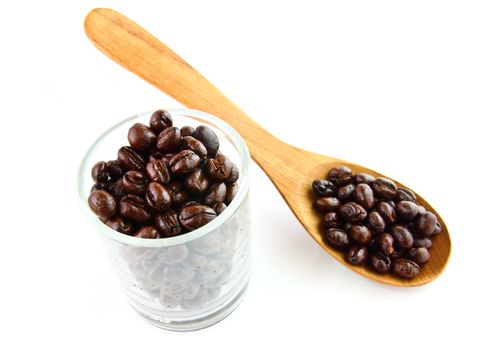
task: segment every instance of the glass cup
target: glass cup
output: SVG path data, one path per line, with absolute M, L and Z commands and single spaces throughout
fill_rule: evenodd
M 87 201 L 93 182 L 91 175 L 91 168 L 97 161 L 115 159 L 119 148 L 127 143 L 127 131 L 133 124 L 139 122 L 147 125 L 152 112 L 142 113 L 121 121 L 102 134 L 89 149 L 82 161 L 78 175 L 78 188 L 82 209 L 99 234 L 114 269 L 133 308 L 149 322 L 159 327 L 172 330 L 194 330 L 209 326 L 221 320 L 233 311 L 239 304 L 248 285 L 250 260 L 250 211 L 249 207 L 250 157 L 246 144 L 237 132 L 230 126 L 216 117 L 199 111 L 187 109 L 168 109 L 173 118 L 173 124 L 179 127 L 205 125 L 213 130 L 218 136 L 220 143 L 220 151 L 234 162 L 240 170 L 239 189 L 235 197 L 228 207 L 212 221 L 199 229 L 174 237 L 158 239 L 142 239 L 123 234 L 111 229 L 101 222 L 89 207 Z

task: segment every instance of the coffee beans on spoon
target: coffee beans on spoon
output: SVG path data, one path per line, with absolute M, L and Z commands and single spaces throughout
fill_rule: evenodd
M 411 279 L 418 275 L 423 267 L 430 259 L 431 238 L 442 231 L 436 216 L 417 202 L 416 196 L 410 189 L 400 188 L 391 180 L 386 178 L 376 178 L 369 174 L 363 173 L 353 174 L 351 169 L 345 165 L 329 170 L 326 179 L 317 179 L 313 181 L 312 188 L 316 198 L 314 206 L 323 217 L 321 227 L 325 241 L 334 248 L 345 251 L 345 260 L 354 265 L 365 265 L 380 273 L 393 273 L 402 278 Z
M 219 139 L 212 129 L 203 125 L 194 128 L 189 126 L 178 127 L 174 126 L 171 114 L 163 109 L 152 113 L 148 126 L 141 123 L 134 124 L 128 131 L 128 141 L 130 145 L 121 147 L 117 153 L 117 160 L 96 162 L 90 174 L 95 182 L 88 199 L 89 207 L 107 226 L 119 232 L 141 238 L 151 239 L 176 236 L 196 229 L 210 222 L 225 210 L 238 192 L 239 168 L 227 157 L 219 151 Z M 426 220 L 425 226 L 430 226 L 430 220 Z

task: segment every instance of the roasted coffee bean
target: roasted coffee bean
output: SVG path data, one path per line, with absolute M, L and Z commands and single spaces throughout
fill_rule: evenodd
M 201 168 L 196 168 L 190 173 L 186 177 L 184 181 L 185 187 L 188 191 L 196 193 L 201 194 L 205 193 L 208 189 L 210 183 L 207 177 L 204 172 Z
M 327 175 L 327 179 L 333 183 L 335 185 L 339 187 L 347 184 L 351 182 L 352 180 L 352 171 L 349 167 L 345 166 L 339 166 L 341 167 L 333 168 L 329 171 Z
M 410 190 L 406 188 L 398 188 L 397 191 L 397 193 L 395 197 L 395 201 L 399 202 L 402 201 L 408 201 L 413 202 L 415 203 L 417 198 L 415 194 Z
M 379 251 L 385 255 L 389 256 L 393 253 L 394 249 L 394 240 L 393 236 L 388 233 L 381 233 L 376 239 L 376 246 Z
M 130 145 L 135 149 L 141 152 L 146 152 L 155 147 L 156 139 L 157 139 L 155 133 L 149 127 L 145 125 L 140 123 L 136 123 L 129 129 L 127 138 Z
M 380 252 L 374 252 L 369 255 L 369 262 L 372 267 L 377 271 L 383 273 L 385 273 L 389 271 L 391 266 L 391 258 L 385 255 Z
M 368 218 L 368 224 L 371 229 L 376 233 L 379 234 L 384 232 L 386 227 L 384 219 L 382 217 L 377 211 L 374 210 L 369 213 Z
M 393 271 L 399 276 L 403 278 L 409 279 L 413 278 L 420 273 L 420 269 L 419 265 L 412 261 L 407 259 L 397 259 L 394 264 L 394 266 Z
M 430 254 L 427 248 L 423 247 L 418 247 L 420 248 L 413 248 L 409 250 L 407 255 L 409 259 L 421 266 L 425 264 L 429 261 L 430 258 Z
M 109 176 L 109 171 L 107 163 L 103 161 L 100 161 L 95 164 L 92 168 L 91 173 L 92 179 L 96 182 L 104 182 L 108 180 Z
M 172 199 L 173 206 L 176 208 L 180 207 L 183 204 L 189 201 L 190 199 L 190 195 L 185 191 L 181 182 L 176 181 L 172 181 L 166 186 L 171 195 Z
M 338 189 L 337 196 L 340 201 L 345 202 L 351 201 L 353 199 L 353 195 L 355 188 L 356 187 L 352 184 L 348 184 L 348 185 L 343 186 Z
M 148 186 L 145 197 L 147 205 L 151 209 L 156 212 L 162 212 L 169 208 L 172 204 L 172 200 L 171 196 L 169 192 L 165 186 L 157 182 L 151 182 Z
M 162 160 L 154 160 L 147 163 L 146 168 L 146 173 L 149 179 L 154 182 L 158 182 L 162 184 L 165 184 L 169 182 L 171 178 L 170 172 L 166 162 Z
M 365 226 L 359 225 L 352 225 L 352 226 L 349 231 L 350 238 L 355 242 L 359 244 L 364 246 L 368 244 L 371 240 L 372 238 L 372 234 L 370 230 Z
M 233 163 L 232 164 L 232 168 L 230 174 L 226 180 L 225 179 L 225 183 L 230 184 L 236 183 L 239 177 L 239 170 L 237 166 Z
M 118 232 L 130 235 L 133 231 L 134 230 L 133 226 L 122 218 L 120 217 L 115 217 L 111 219 L 110 219 L 105 222 L 106 225 L 112 229 L 118 231 Z
M 339 216 L 336 212 L 329 212 L 325 214 L 323 218 L 323 225 L 325 229 L 334 228 L 340 228 L 341 224 L 341 220 Z
M 315 194 L 320 197 L 329 197 L 336 196 L 337 192 L 337 187 L 331 182 L 327 180 L 319 179 L 317 179 L 313 181 L 312 187 Z
M 129 194 L 121 198 L 119 205 L 119 212 L 120 216 L 134 223 L 141 224 L 148 222 L 152 218 L 144 200 L 136 195 Z
M 361 183 L 356 186 L 353 194 L 355 202 L 359 204 L 365 208 L 366 210 L 371 208 L 373 207 L 375 203 L 374 194 L 371 188 L 368 184 L 362 183 Z
M 224 202 L 226 197 L 227 191 L 226 185 L 223 183 L 216 183 L 211 186 L 210 187 L 204 199 L 204 203 L 209 206 L 212 206 L 217 203 Z
M 171 153 L 176 151 L 179 149 L 182 139 L 180 129 L 176 127 L 170 127 L 165 129 L 158 135 L 157 144 L 157 149 L 162 152 L 167 153 Z
M 187 174 L 191 172 L 200 165 L 200 157 L 193 152 L 189 150 L 183 150 L 175 155 L 170 161 L 169 165 L 173 174 L 179 176 L 177 175 Z
M 403 220 L 411 221 L 417 217 L 419 215 L 420 211 L 420 206 L 413 202 L 409 201 L 401 201 L 396 204 L 395 209 L 398 218 L 405 219 Z
M 354 181 L 356 184 L 360 184 L 362 183 L 370 185 L 371 183 L 375 181 L 374 175 L 373 177 L 372 175 L 365 173 L 359 173 L 354 176 Z
M 138 171 L 133 171 L 133 170 L 125 173 L 122 178 L 122 182 L 125 193 L 132 194 L 140 196 L 144 195 L 148 184 L 148 180 L 146 176 L 142 172 Z
M 141 170 L 145 167 L 145 162 L 143 158 L 138 153 L 135 149 L 129 146 L 124 146 L 119 149 L 118 154 L 118 160 L 122 166 L 126 171 L 133 170 Z
M 336 197 L 321 197 L 323 198 L 318 198 L 315 202 L 315 208 L 321 212 L 327 212 L 336 210 L 340 207 L 341 203 Z
M 182 228 L 179 222 L 177 213 L 170 209 L 165 212 L 161 214 L 157 214 L 155 217 L 155 224 L 160 233 L 161 237 L 171 237 L 176 236 L 182 233 Z
M 236 183 L 232 183 L 234 184 L 229 184 L 225 187 L 227 187 L 226 197 L 225 198 L 225 202 L 228 206 L 230 204 L 235 197 L 238 192 L 239 188 L 239 185 Z
M 377 178 L 372 184 L 372 186 L 376 194 L 382 198 L 389 200 L 395 198 L 395 197 L 397 193 L 397 187 L 395 183 L 391 180 L 386 178 Z
M 360 265 L 364 264 L 368 257 L 368 248 L 363 246 L 354 246 L 349 249 L 349 250 L 346 256 L 346 260 L 351 264 L 356 265 Z
M 195 132 L 195 128 L 194 128 L 190 126 L 185 126 L 180 129 L 182 137 L 191 136 Z
M 232 168 L 232 163 L 227 157 L 222 155 L 218 155 L 215 159 L 211 158 L 205 162 L 205 167 L 206 171 L 210 178 L 217 182 L 221 182 L 226 180 L 230 176 Z
M 124 171 L 121 162 L 118 160 L 112 160 L 107 162 L 107 165 L 110 178 L 115 181 L 122 177 L 124 173 Z
M 387 202 L 381 201 L 383 202 L 378 202 L 376 208 L 378 212 L 382 217 L 387 225 L 393 225 L 396 221 L 396 213 L 394 207 L 387 203 Z
M 207 206 L 201 205 L 193 205 L 182 208 L 179 214 L 179 220 L 182 225 L 189 230 L 194 230 L 198 228 L 203 226 L 213 220 L 217 215 L 215 211 L 211 208 Z
M 413 246 L 414 240 L 412 233 L 405 227 L 400 225 L 395 225 L 392 229 L 392 234 L 398 247 L 405 249 L 411 248 Z
M 435 229 L 432 233 L 431 236 L 434 236 L 439 234 L 442 230 L 442 228 L 439 222 L 437 222 Z
M 161 152 L 157 150 L 158 151 L 152 151 L 149 156 L 149 162 L 155 161 L 157 160 L 161 160 L 164 154 Z
M 192 151 L 200 157 L 204 159 L 207 155 L 207 151 L 206 147 L 202 144 L 202 142 L 198 140 L 191 136 L 187 136 L 182 138 L 181 148 L 184 150 L 188 150 Z
M 173 120 L 171 114 L 167 111 L 162 109 L 156 111 L 151 115 L 149 123 L 151 128 L 157 135 L 165 129 L 171 127 L 173 123 Z
M 329 228 L 324 231 L 324 237 L 329 244 L 335 247 L 340 249 L 344 249 L 348 248 L 350 243 L 349 238 L 347 234 L 344 230 L 335 228 Z
M 219 140 L 217 136 L 213 130 L 208 127 L 202 125 L 197 127 L 195 131 L 193 132 L 192 136 L 203 143 L 207 150 L 209 157 L 214 157 L 219 149 Z M 220 180 L 223 181 L 224 179 Z
M 344 204 L 340 207 L 338 212 L 343 219 L 354 224 L 362 222 L 367 216 L 367 212 L 366 211 L 363 207 L 356 203 L 352 202 L 347 202 L 349 203 Z
M 426 212 L 426 213 L 420 215 L 415 224 L 415 228 L 417 232 L 426 237 L 427 237 L 433 234 L 436 231 L 437 223 L 438 225 L 437 218 L 434 214 L 430 212 Z
M 149 239 L 161 238 L 160 237 L 158 230 L 155 227 L 151 226 L 146 226 L 139 229 L 139 230 L 134 233 L 134 237 Z
M 212 207 L 215 212 L 219 215 L 227 208 L 227 205 L 225 203 L 221 202 L 220 202 L 218 203 L 217 203 Z
M 430 238 L 415 238 L 414 241 L 413 247 L 418 248 L 422 248 L 430 249 L 432 246 L 432 242 Z
M 110 194 L 104 190 L 96 190 L 90 194 L 88 200 L 89 206 L 94 213 L 99 217 L 105 220 L 111 218 L 116 214 L 117 210 L 117 204 L 115 198 Z
M 111 186 L 110 191 L 116 199 L 117 200 L 119 201 L 121 198 L 127 194 L 124 189 L 123 179 L 121 178 L 118 180 Z

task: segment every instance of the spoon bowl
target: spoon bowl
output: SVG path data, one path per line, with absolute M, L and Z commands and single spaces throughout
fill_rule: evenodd
M 313 180 L 326 177 L 329 170 L 340 165 L 350 166 L 354 173 L 365 172 L 377 177 L 386 176 L 359 165 L 297 148 L 276 138 L 249 117 L 220 91 L 173 51 L 141 27 L 123 15 L 111 9 L 100 8 L 91 11 L 87 16 L 85 22 L 85 30 L 88 37 L 96 47 L 110 58 L 177 100 L 187 107 L 204 111 L 218 116 L 233 126 L 246 141 L 252 157 L 272 181 L 295 215 L 313 239 L 325 250 L 341 263 L 359 274 L 372 280 L 391 285 L 405 287 L 423 285 L 437 278 L 443 271 L 448 261 L 451 250 L 450 236 L 446 226 L 439 214 L 417 193 L 418 202 L 436 215 L 442 229 L 441 233 L 433 238 L 433 246 L 430 252 L 431 258 L 415 278 L 408 280 L 389 274 L 380 274 L 361 266 L 353 266 L 344 260 L 343 253 L 331 247 L 323 241 L 320 226 L 321 216 L 313 207 L 314 198 L 311 188 Z M 406 187 L 401 184 L 394 180 L 399 187 Z

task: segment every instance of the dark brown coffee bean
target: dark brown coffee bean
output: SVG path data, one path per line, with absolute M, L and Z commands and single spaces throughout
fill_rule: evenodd
M 169 192 L 165 186 L 157 182 L 151 182 L 148 186 L 145 197 L 147 205 L 151 209 L 155 212 L 162 212 L 169 208 L 172 204 L 172 200 L 171 196 Z
M 350 264 L 355 265 L 361 265 L 365 263 L 367 261 L 368 257 L 368 248 L 363 246 L 354 246 L 349 249 L 349 250 L 346 256 L 346 259 Z
M 146 168 L 146 173 L 149 179 L 154 182 L 158 182 L 162 184 L 165 184 L 169 182 L 171 178 L 169 169 L 166 162 L 162 160 L 154 160 L 147 163 Z
M 156 141 L 156 136 L 154 132 L 149 127 L 145 125 L 140 123 L 136 123 L 129 129 L 127 138 L 130 145 L 135 149 L 142 152 L 146 152 L 155 147 Z
M 132 225 L 131 224 L 120 217 L 115 217 L 111 219 L 110 219 L 105 222 L 106 225 L 112 229 L 118 231 L 118 232 L 130 235 L 133 231 L 134 230 Z
M 232 166 L 230 174 L 226 180 L 225 179 L 225 183 L 229 184 L 233 184 L 234 183 L 238 180 L 239 176 L 239 170 L 237 166 L 233 163 L 232 162 Z
M 395 183 L 391 180 L 386 178 L 377 178 L 372 184 L 372 186 L 377 195 L 381 197 L 382 198 L 390 200 L 391 199 L 395 198 L 395 197 L 397 193 L 397 187 Z
M 323 225 L 325 229 L 334 228 L 340 228 L 341 224 L 341 221 L 339 215 L 335 212 L 329 212 L 325 214 L 323 218 Z
M 157 135 L 165 129 L 171 127 L 173 123 L 172 117 L 170 113 L 167 111 L 162 109 L 154 112 L 151 116 L 150 121 L 149 123 L 151 128 L 154 132 Z
M 212 206 L 217 203 L 224 202 L 226 197 L 227 191 L 226 185 L 223 183 L 214 183 L 209 189 L 204 199 L 204 203 L 209 206 Z
M 405 249 L 411 248 L 413 246 L 414 240 L 413 236 L 409 230 L 405 227 L 400 225 L 395 225 L 392 229 L 392 234 L 398 247 Z
M 124 174 L 122 178 L 122 182 L 125 193 L 132 194 L 140 196 L 144 195 L 148 184 L 148 180 L 146 176 L 142 172 L 138 171 L 129 171 Z
M 198 167 L 200 163 L 200 157 L 193 152 L 189 150 L 183 150 L 175 155 L 170 161 L 169 165 L 173 174 L 179 176 L 177 175 L 187 174 L 191 172 Z
M 427 248 L 423 247 L 418 247 L 420 248 L 413 248 L 409 250 L 407 255 L 409 259 L 413 261 L 419 265 L 420 266 L 425 265 L 430 259 L 430 254 Z
M 324 231 L 324 237 L 327 242 L 331 245 L 335 247 L 340 249 L 344 249 L 348 248 L 350 243 L 349 238 L 347 234 L 344 230 L 335 228 L 329 228 Z
M 341 166 L 336 168 L 332 168 L 328 173 L 327 178 L 330 181 L 335 185 L 339 187 L 347 184 L 351 182 L 352 180 L 352 171 L 349 167 L 345 166 Z
M 207 177 L 204 172 L 201 168 L 196 168 L 190 173 L 186 177 L 184 181 L 185 188 L 189 191 L 196 193 L 201 194 L 205 193 L 208 189 L 210 183 Z
M 376 233 L 379 234 L 384 232 L 386 227 L 384 219 L 382 217 L 377 211 L 374 210 L 369 213 L 368 218 L 368 224 L 371 229 Z
M 212 207 L 215 212 L 219 215 L 227 208 L 227 205 L 225 203 L 221 202 L 220 202 L 218 203 L 217 203 Z
M 227 184 L 227 190 L 225 199 L 225 203 L 228 205 L 230 204 L 235 197 L 238 192 L 239 188 L 239 187 L 238 183 Z
M 211 158 L 205 162 L 205 167 L 206 171 L 210 178 L 217 182 L 221 182 L 226 180 L 230 176 L 232 168 L 232 163 L 227 157 L 222 155 L 218 155 L 215 159 Z
M 110 178 L 115 181 L 121 178 L 124 173 L 124 171 L 121 162 L 117 160 L 112 160 L 107 162 L 107 165 Z
M 129 146 L 124 146 L 119 149 L 118 154 L 118 160 L 122 166 L 126 171 L 133 170 L 140 170 L 144 169 L 145 163 L 144 159 L 138 153 L 135 149 Z
M 349 235 L 352 240 L 361 245 L 366 245 L 370 242 L 372 238 L 372 234 L 370 230 L 365 226 L 359 225 L 352 225 L 352 226 L 349 231 Z
M 178 214 L 174 211 L 169 209 L 165 212 L 161 214 L 157 214 L 155 217 L 155 224 L 160 233 L 162 237 L 171 237 L 176 236 L 182 233 L 182 228 L 178 220 Z
M 117 210 L 117 204 L 115 198 L 110 194 L 104 190 L 96 190 L 89 195 L 88 202 L 89 206 L 94 213 L 99 217 L 105 220 L 111 218 L 116 214 Z
M 365 209 L 369 209 L 373 207 L 375 203 L 374 194 L 370 186 L 364 183 L 361 183 L 356 186 L 353 194 L 355 202 L 359 204 L 365 208 Z
M 376 208 L 378 212 L 382 217 L 387 225 L 393 225 L 396 221 L 396 213 L 394 207 L 387 203 L 387 202 L 381 201 L 383 202 L 378 202 Z
M 157 149 L 164 153 L 170 153 L 174 152 L 178 150 L 180 146 L 182 138 L 181 136 L 180 129 L 176 127 L 170 127 L 165 129 L 158 135 L 157 144 Z
M 214 157 L 219 149 L 219 140 L 217 136 L 213 130 L 208 127 L 202 125 L 198 126 L 192 136 L 203 143 L 207 150 L 209 157 Z M 224 179 L 220 180 L 223 181 Z
M 369 262 L 372 267 L 377 271 L 383 273 L 385 273 L 389 271 L 391 266 L 391 259 L 387 256 L 379 252 L 374 252 L 370 254 L 369 258 Z
M 432 242 L 430 238 L 415 238 L 414 241 L 413 247 L 418 248 L 422 248 L 430 249 L 432 246 Z
M 395 209 L 398 218 L 399 218 L 403 219 L 407 221 L 411 221 L 417 217 L 419 215 L 420 211 L 420 206 L 413 202 L 409 201 L 401 201 L 396 204 Z
M 344 204 L 340 207 L 338 212 L 343 219 L 354 224 L 362 222 L 367 216 L 367 212 L 366 211 L 363 207 L 356 203 L 352 202 L 347 202 L 349 203 Z
M 389 256 L 393 253 L 394 249 L 394 240 L 393 236 L 388 233 L 381 233 L 376 239 L 376 246 L 379 251 L 385 255 Z
M 395 201 L 399 202 L 401 201 L 405 201 L 416 202 L 417 197 L 416 196 L 412 191 L 406 188 L 398 188 L 397 191 L 397 193 L 395 197 Z
M 120 216 L 134 223 L 143 224 L 149 221 L 151 217 L 150 213 L 146 205 L 145 201 L 141 198 L 135 195 L 130 194 L 121 198 L 119 206 L 120 206 L 119 211 Z
M 373 177 L 372 175 L 365 173 L 357 173 L 354 178 L 354 182 L 357 184 L 362 184 L 360 183 L 368 184 L 368 185 L 375 181 L 374 175 Z
M 116 199 L 117 200 L 119 201 L 121 198 L 127 194 L 124 189 L 123 179 L 121 178 L 118 180 L 111 186 L 110 191 Z
M 91 173 L 92 179 L 96 182 L 105 182 L 108 180 L 109 176 L 109 172 L 108 167 L 106 162 L 102 161 L 100 161 L 95 164 L 92 168 Z
M 356 187 L 352 184 L 348 184 L 348 185 L 343 186 L 338 189 L 337 196 L 340 201 L 345 202 L 351 201 L 353 199 L 353 195 L 355 188 Z
M 321 212 L 327 212 L 336 210 L 340 207 L 341 203 L 337 198 L 333 197 L 321 197 L 323 198 L 318 198 L 315 202 L 315 208 Z
M 415 228 L 417 232 L 426 237 L 430 236 L 431 235 L 436 231 L 437 223 L 437 218 L 434 214 L 430 212 L 426 212 L 426 213 L 420 215 L 415 224 Z
M 397 259 L 394 264 L 394 266 L 393 271 L 399 276 L 403 278 L 409 279 L 413 278 L 420 273 L 420 269 L 419 265 L 412 261 L 407 259 Z
M 193 205 L 182 208 L 179 214 L 179 220 L 182 225 L 189 230 L 194 230 L 198 228 L 203 226 L 213 220 L 217 215 L 215 211 L 211 208 L 207 206 L 201 205 Z
M 190 200 L 190 197 L 188 193 L 184 190 L 183 185 L 181 182 L 176 181 L 172 181 L 166 186 L 171 195 L 174 208 L 178 208 L 179 207 Z
M 206 147 L 202 144 L 202 142 L 198 140 L 191 136 L 187 136 L 182 138 L 181 148 L 184 150 L 188 150 L 192 151 L 200 157 L 204 159 L 207 155 L 207 151 Z
M 322 197 L 329 197 L 336 196 L 337 192 L 337 187 L 331 182 L 327 180 L 319 179 L 317 179 L 313 181 L 312 186 L 314 192 L 317 196 Z
M 158 231 L 155 227 L 151 226 L 146 226 L 139 229 L 139 230 L 135 232 L 133 236 L 135 237 L 147 239 L 153 239 L 160 238 L 160 236 Z
M 182 137 L 191 136 L 195 132 L 195 128 L 194 128 L 190 126 L 185 126 L 180 129 Z

